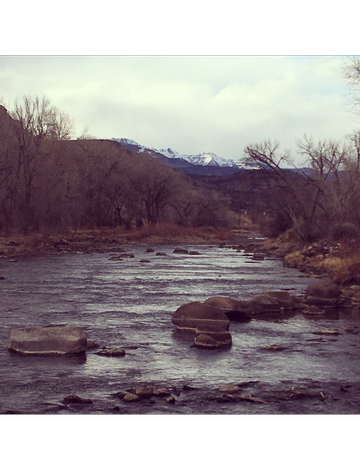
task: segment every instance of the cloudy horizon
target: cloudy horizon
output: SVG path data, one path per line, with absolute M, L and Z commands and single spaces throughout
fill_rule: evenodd
M 268 139 L 281 141 L 281 148 L 291 148 L 296 163 L 302 163 L 296 152 L 296 140 L 306 135 L 316 141 L 320 139 L 344 140 L 345 136 L 358 127 L 356 117 L 351 111 L 351 101 L 348 88 L 342 76 L 342 66 L 346 58 L 339 56 L 0 56 L 0 79 L 3 102 L 10 109 L 16 100 L 21 101 L 23 95 L 47 96 L 54 105 L 74 118 L 77 137 L 87 128 L 89 133 L 98 139 L 127 138 L 149 147 L 158 149 L 169 148 L 183 154 L 194 154 L 212 152 L 223 158 L 237 161 L 243 157 L 243 149 L 247 145 Z

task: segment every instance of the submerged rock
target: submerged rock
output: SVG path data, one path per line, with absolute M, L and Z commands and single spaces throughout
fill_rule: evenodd
M 153 386 L 148 386 L 146 387 L 136 387 L 135 392 L 135 394 L 141 398 L 149 399 L 152 397 L 153 393 Z
M 260 253 L 256 253 L 252 256 L 252 260 L 256 261 L 260 261 L 265 260 L 265 255 Z
M 218 391 L 226 393 L 232 393 L 240 391 L 242 389 L 239 386 L 230 384 L 228 385 L 223 386 L 219 388 L 218 387 Z
M 83 398 L 75 394 L 74 395 L 70 395 L 65 397 L 63 400 L 64 404 L 70 404 L 74 403 L 79 404 L 92 404 L 92 400 L 91 399 Z
M 286 347 L 282 345 L 276 344 L 272 344 L 265 347 L 266 350 L 277 351 L 281 351 L 286 349 Z
M 184 248 L 180 247 L 176 247 L 173 252 L 175 254 L 187 254 L 190 252 Z
M 128 402 L 136 402 L 140 400 L 140 397 L 138 395 L 128 392 L 128 394 L 127 392 L 123 398 L 123 401 Z
M 232 342 L 232 337 L 230 333 L 226 331 L 224 332 L 218 332 L 198 329 L 196 331 L 196 335 L 194 339 L 194 344 L 196 347 L 213 348 L 217 348 L 222 347 L 231 346 Z
M 306 299 L 306 303 L 309 305 L 319 306 L 325 308 L 335 308 L 338 304 L 338 299 L 336 298 L 328 298 L 313 296 L 307 296 Z
M 216 339 L 205 333 L 204 333 L 197 335 L 194 340 L 194 342 L 195 346 L 199 347 L 208 348 L 218 348 L 218 342 Z
M 87 351 L 88 349 L 99 348 L 100 346 L 100 345 L 94 341 L 88 339 L 87 342 Z
M 96 355 L 104 356 L 109 357 L 116 357 L 125 356 L 126 351 L 122 348 L 116 348 L 112 349 L 103 349 L 96 353 Z
M 322 331 L 317 331 L 313 332 L 313 334 L 318 335 L 338 335 L 340 334 L 338 330 L 320 330 Z
M 156 389 L 153 389 L 153 395 L 157 397 L 166 397 L 171 395 L 171 390 L 164 388 L 160 388 Z
M 87 348 L 87 337 L 79 328 L 69 326 L 33 327 L 20 328 L 11 330 L 10 337 L 9 350 L 15 352 L 25 355 L 56 355 L 75 354 L 84 352 Z
M 303 312 L 304 315 L 313 316 L 325 315 L 325 311 L 316 306 L 308 306 Z

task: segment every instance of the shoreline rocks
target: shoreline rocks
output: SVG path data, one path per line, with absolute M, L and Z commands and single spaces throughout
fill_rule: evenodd
M 334 282 L 328 281 L 319 281 L 311 284 L 306 288 L 305 297 L 305 301 L 307 305 L 312 306 L 312 305 L 324 308 L 333 308 L 338 305 L 339 299 L 341 292 L 339 287 Z

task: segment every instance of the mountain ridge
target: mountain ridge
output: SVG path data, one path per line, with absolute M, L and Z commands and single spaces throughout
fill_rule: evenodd
M 125 138 L 112 138 L 111 140 L 122 144 L 131 150 L 136 150 L 141 153 L 153 154 L 151 153 L 159 154 L 167 158 L 172 159 L 183 160 L 193 165 L 205 166 L 226 167 L 239 169 L 239 165 L 233 161 L 235 160 L 227 160 L 211 152 L 205 152 L 200 154 L 194 155 L 182 154 L 169 148 L 165 149 L 157 149 L 146 147 L 131 139 Z
M 131 139 L 125 138 L 113 138 L 109 140 L 125 146 L 127 150 L 137 152 L 159 160 L 175 169 L 181 170 L 187 174 L 209 176 L 227 176 L 235 173 L 241 170 L 248 170 L 252 171 L 262 169 L 269 169 L 264 165 L 260 165 L 255 162 L 245 163 L 240 161 L 236 163 L 232 160 L 227 160 L 211 152 L 206 152 L 196 155 L 185 155 L 171 149 L 157 149 L 146 147 Z M 288 170 L 312 177 L 314 172 L 312 168 L 305 167 L 301 168 L 283 168 Z

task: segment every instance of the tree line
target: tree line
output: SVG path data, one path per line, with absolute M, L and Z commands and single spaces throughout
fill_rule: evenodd
M 330 139 L 316 141 L 306 136 L 296 142 L 298 154 L 305 156 L 307 168 L 297 168 L 293 165 L 290 152 L 286 150 L 280 151 L 280 142 L 267 140 L 245 147 L 243 162 L 256 164 L 260 174 L 254 175 L 252 189 L 254 191 L 261 189 L 260 205 L 257 210 L 253 210 L 253 215 L 257 222 L 263 225 L 264 230 L 271 236 L 276 236 L 290 228 L 294 229 L 301 240 L 307 242 L 326 237 L 337 240 L 344 239 L 355 242 L 360 239 L 360 131 L 356 130 L 345 137 L 344 142 L 336 142 Z M 356 57 L 347 59 L 342 68 L 343 77 L 349 86 L 352 96 L 355 114 L 359 115 L 360 97 L 360 59 Z
M 291 162 L 290 153 L 286 151 L 281 151 L 279 142 L 273 142 L 268 140 L 252 145 L 246 146 L 244 161 L 256 163 L 266 175 L 266 180 L 263 184 L 263 191 L 268 192 L 268 196 L 266 200 L 266 208 L 271 214 L 266 223 L 269 234 L 275 236 L 290 228 L 294 229 L 302 241 L 307 242 L 326 237 L 330 237 L 337 240 L 342 238 L 351 239 L 357 239 L 360 227 L 360 131 L 354 131 L 343 143 L 330 140 L 320 140 L 316 142 L 305 135 L 302 140 L 297 140 L 297 149 L 299 154 L 306 157 L 307 167 L 288 169 Z
M 123 226 L 128 229 L 146 223 L 154 225 L 164 221 L 186 226 L 226 226 L 231 218 L 226 197 L 221 197 L 214 188 L 206 188 L 194 183 L 189 177 L 150 157 L 129 151 L 115 141 L 93 139 L 84 135 L 74 140 L 73 128 L 74 124 L 69 115 L 52 106 L 48 98 L 24 96 L 21 103 L 16 102 L 10 111 L 0 105 L 0 231 L 7 236 L 13 229 L 27 234 L 33 231 L 52 232 L 69 228 L 83 228 L 107 226 Z
M 360 131 L 355 131 L 342 142 L 336 142 L 330 139 L 316 141 L 306 136 L 296 142 L 298 153 L 306 158 L 308 168 L 288 168 L 292 163 L 289 151 L 281 151 L 279 142 L 269 140 L 246 146 L 244 150 L 244 162 L 257 164 L 260 169 L 251 172 L 251 177 L 241 177 L 241 171 L 228 178 L 214 178 L 190 177 L 148 156 L 129 151 L 116 141 L 94 139 L 84 134 L 74 140 L 74 124 L 69 115 L 52 106 L 48 98 L 24 96 L 20 103 L 16 102 L 9 111 L 0 105 L 0 233 L 7 235 L 14 229 L 28 234 L 32 231 L 53 232 L 58 230 L 108 226 L 123 226 L 127 229 L 166 222 L 187 226 L 236 227 L 240 211 L 246 210 L 268 236 L 277 236 L 291 227 L 305 243 L 328 235 L 334 239 L 359 239 L 360 228 Z M 355 112 L 360 105 L 360 59 L 350 59 L 344 68 L 344 77 L 348 82 L 354 97 Z

